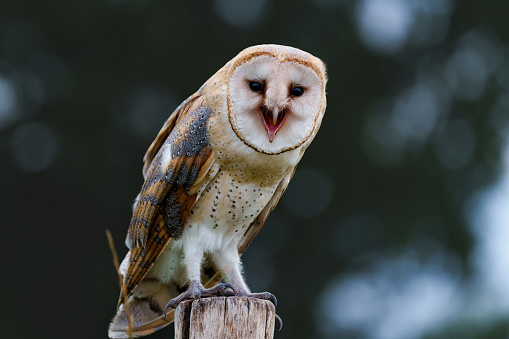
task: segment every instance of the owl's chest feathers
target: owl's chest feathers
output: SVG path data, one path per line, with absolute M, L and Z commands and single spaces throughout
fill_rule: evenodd
M 214 176 L 200 191 L 198 200 L 189 215 L 185 225 L 181 240 L 182 247 L 189 242 L 199 246 L 206 253 L 212 253 L 230 246 L 237 246 L 246 230 L 267 204 L 273 195 L 283 177 L 289 172 L 290 166 L 276 156 L 270 156 L 246 150 L 244 144 L 226 143 L 220 145 L 216 144 L 211 145 L 214 153 L 215 163 L 211 171 Z
M 246 164 L 239 163 L 231 167 L 217 164 L 214 170 L 215 175 L 201 193 L 187 220 L 182 238 L 182 246 L 189 240 L 195 244 L 199 243 L 204 252 L 214 252 L 230 246 L 237 246 L 245 231 L 266 205 L 273 195 L 282 177 L 274 175 L 254 175 Z

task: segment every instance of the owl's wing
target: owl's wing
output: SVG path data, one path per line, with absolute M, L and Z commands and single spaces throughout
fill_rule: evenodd
M 204 96 L 192 96 L 169 119 L 148 151 L 145 160 L 145 181 L 138 197 L 130 224 L 126 241 L 131 250 L 130 258 L 124 280 L 118 305 L 122 304 L 124 296 L 129 297 L 135 288 L 145 276 L 154 263 L 171 239 L 181 234 L 188 215 L 197 200 L 197 191 L 210 179 L 207 175 L 214 162 L 211 149 L 208 143 L 207 124 L 211 110 L 207 107 Z

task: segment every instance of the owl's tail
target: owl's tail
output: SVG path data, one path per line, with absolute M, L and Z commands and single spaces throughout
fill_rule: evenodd
M 163 313 L 165 306 L 173 296 L 168 293 L 168 286 L 161 285 L 161 289 L 158 293 L 151 297 L 144 297 L 142 298 L 131 296 L 128 301 L 130 317 L 132 321 L 132 329 L 129 328 L 130 326 L 125 310 L 125 303 L 121 305 L 111 322 L 108 332 L 109 338 L 139 338 L 150 334 L 172 323 L 174 319 L 174 309 L 169 309 L 165 317 Z
M 163 284 L 159 281 L 155 279 L 143 279 L 135 289 L 133 294 L 128 299 L 128 301 L 121 304 L 111 322 L 108 332 L 109 338 L 136 338 L 148 335 L 172 323 L 174 318 L 174 313 L 173 309 L 169 309 L 165 318 L 164 313 L 164 308 L 168 302 L 179 294 L 175 285 L 171 285 Z M 122 277 L 125 276 L 130 258 L 131 252 L 129 251 L 119 267 L 119 273 Z M 128 307 L 129 312 L 126 312 L 126 307 Z
M 108 336 L 113 339 L 120 338 L 139 338 L 151 334 L 164 327 L 170 324 L 174 321 L 174 310 L 169 307 L 165 317 L 164 309 L 169 301 L 180 294 L 176 285 L 172 284 L 164 284 L 154 279 L 144 278 L 136 288 L 132 296 L 129 297 L 127 303 L 123 303 L 118 309 L 110 324 L 108 332 Z M 221 280 L 221 276 L 215 272 L 211 267 L 204 272 L 202 279 L 205 288 L 209 288 L 215 285 Z M 124 276 L 130 253 L 129 252 L 120 266 L 119 273 Z M 132 328 L 130 328 L 130 323 L 126 314 L 126 304 L 128 305 Z

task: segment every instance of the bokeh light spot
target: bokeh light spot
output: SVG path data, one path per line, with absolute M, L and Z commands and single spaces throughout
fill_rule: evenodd
M 263 16 L 267 15 L 266 10 L 266 0 L 259 0 L 255 1 L 247 0 L 213 0 L 214 8 L 217 14 L 222 20 L 231 25 L 238 28 L 251 28 L 257 26 L 263 22 Z
M 509 245 L 509 169 L 509 142 L 504 146 L 502 175 L 498 181 L 490 187 L 474 196 L 465 209 L 467 215 L 471 220 L 471 228 L 478 241 L 472 254 L 471 261 L 476 270 L 476 278 L 477 288 L 475 304 L 485 304 L 488 309 L 484 311 L 491 313 L 495 310 L 503 314 L 509 313 L 509 293 L 507 287 L 509 283 Z
M 399 51 L 403 46 L 410 31 L 413 20 L 413 14 L 409 2 L 402 0 L 386 0 L 382 1 L 376 0 L 360 0 L 357 5 L 356 17 L 357 21 L 357 26 L 361 40 L 367 47 L 381 53 L 391 53 Z
M 438 159 L 443 166 L 449 169 L 456 170 L 462 169 L 469 164 L 472 158 L 476 143 L 475 136 L 470 126 L 466 121 L 459 119 L 450 122 L 445 126 L 435 143 L 435 153 Z
M 118 90 L 112 101 L 112 108 L 118 116 L 116 122 L 119 128 L 127 128 L 135 135 L 148 142 L 152 141 L 164 123 L 169 117 L 177 106 L 177 101 L 171 93 L 165 89 L 151 86 L 133 86 Z
M 476 99 L 484 92 L 489 76 L 499 68 L 502 61 L 502 49 L 497 36 L 493 33 L 481 27 L 479 27 L 464 34 L 458 42 L 454 53 L 450 58 L 445 72 L 448 85 L 451 90 L 458 99 L 470 101 Z
M 3 128 L 9 125 L 15 119 L 18 114 L 16 110 L 16 92 L 13 86 L 10 81 L 0 75 L 0 128 Z
M 441 106 L 442 102 L 432 87 L 422 84 L 420 84 L 404 92 L 397 99 L 394 106 L 392 118 L 392 124 L 402 138 L 403 143 L 409 139 L 419 144 L 423 144 L 434 130 L 441 112 Z
M 447 322 L 458 308 L 458 278 L 449 272 L 447 267 L 439 260 L 422 263 L 409 252 L 400 257 L 381 259 L 370 269 L 362 273 L 350 275 L 344 278 L 338 277 L 332 280 L 328 288 L 324 290 L 317 306 L 319 310 L 317 314 L 323 326 L 316 327 L 329 334 L 328 338 L 337 338 L 340 331 L 351 331 L 361 334 L 363 338 L 390 339 L 409 339 L 418 338 L 428 331 L 438 327 Z
M 392 102 L 384 101 L 368 118 L 366 122 L 363 146 L 368 157 L 381 164 L 396 164 L 402 160 L 407 153 L 419 151 L 432 140 L 438 125 L 449 113 L 451 102 L 446 88 L 437 81 L 424 80 L 401 92 Z
M 52 130 L 44 124 L 35 122 L 31 122 L 22 125 L 16 128 L 11 137 L 10 142 L 10 150 L 14 161 L 24 172 L 34 173 L 42 171 L 50 167 L 57 157 L 58 149 L 58 142 L 56 137 Z

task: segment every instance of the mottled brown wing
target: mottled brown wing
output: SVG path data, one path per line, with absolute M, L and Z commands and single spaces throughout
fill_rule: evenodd
M 145 276 L 172 237 L 178 237 L 182 232 L 188 215 L 197 200 L 197 189 L 204 184 L 208 173 L 214 161 L 208 138 L 207 125 L 211 110 L 207 107 L 204 97 L 197 96 L 182 106 L 174 114 L 174 128 L 170 131 L 163 128 L 147 154 L 146 162 L 151 162 L 145 173 L 145 181 L 143 185 L 134 210 L 127 236 L 127 243 L 131 250 L 130 259 L 122 288 L 119 306 L 123 301 L 123 296 L 130 296 L 134 289 Z M 166 139 L 162 142 L 157 141 L 161 134 L 167 135 Z M 153 157 L 154 147 L 160 147 Z

